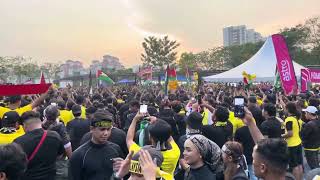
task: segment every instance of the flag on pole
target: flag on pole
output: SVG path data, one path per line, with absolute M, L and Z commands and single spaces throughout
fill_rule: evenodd
M 152 67 L 149 67 L 145 68 L 141 70 L 139 70 L 139 72 L 137 74 L 141 79 L 146 80 L 152 80 Z
M 46 83 L 45 80 L 43 72 L 41 72 L 40 83 L 41 84 L 45 84 Z
M 276 72 L 273 87 L 274 85 L 274 89 L 278 91 L 280 88 L 281 90 L 281 82 L 279 73 L 276 68 Z
M 92 89 L 92 74 L 90 69 L 89 78 L 89 94 L 92 95 L 93 94 Z
M 98 78 L 98 80 L 100 80 L 106 82 L 108 84 L 114 84 L 114 81 L 106 74 L 100 70 L 99 70 L 97 74 Z
M 177 76 L 175 68 L 173 68 L 171 69 L 168 64 L 166 71 L 165 82 L 165 93 L 168 94 L 168 91 L 171 90 L 176 90 L 178 85 Z
M 168 95 L 168 77 L 169 65 L 168 65 L 165 72 L 165 95 Z

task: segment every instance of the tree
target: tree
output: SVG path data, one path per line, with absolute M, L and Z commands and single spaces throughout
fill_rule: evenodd
M 289 28 L 285 28 L 281 30 L 281 34 L 285 37 L 290 54 L 293 60 L 302 65 L 319 65 L 320 63 L 320 21 L 319 17 L 315 17 L 315 18 L 308 19 L 304 24 L 300 24 L 295 26 L 296 27 Z
M 185 71 L 187 67 L 190 71 L 195 70 L 197 67 L 197 55 L 192 53 L 192 52 L 185 52 L 181 54 L 178 64 L 178 66 L 181 70 Z
M 60 65 L 55 63 L 46 63 L 40 66 L 40 70 L 44 73 L 45 73 L 48 79 L 57 79 L 58 74 L 60 71 Z
M 163 69 L 165 65 L 167 65 L 173 63 L 176 59 L 177 52 L 174 50 L 180 45 L 176 41 L 172 41 L 168 39 L 168 35 L 163 38 L 158 38 L 151 36 L 149 37 L 144 39 L 144 41 L 142 44 L 143 47 L 145 52 L 141 55 L 141 59 L 144 64 L 148 66 L 152 65 L 156 68 Z

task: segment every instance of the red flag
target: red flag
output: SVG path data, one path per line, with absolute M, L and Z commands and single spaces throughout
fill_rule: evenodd
M 0 85 L 0 95 L 3 96 L 19 95 L 30 94 L 41 94 L 46 92 L 51 85 L 52 84 L 29 84 L 25 85 Z
M 45 84 L 46 83 L 45 80 L 43 72 L 41 72 L 40 84 Z

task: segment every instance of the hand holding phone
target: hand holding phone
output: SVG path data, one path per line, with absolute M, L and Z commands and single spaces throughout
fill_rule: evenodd
M 234 116 L 242 119 L 243 118 L 245 117 L 244 102 L 244 98 L 242 97 L 235 97 L 234 101 L 234 105 L 235 109 L 234 112 Z
M 148 110 L 147 112 L 147 105 L 144 104 L 140 106 L 140 113 L 143 114 L 147 114 Z

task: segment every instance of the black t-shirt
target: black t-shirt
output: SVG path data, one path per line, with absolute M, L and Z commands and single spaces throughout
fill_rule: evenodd
M 185 180 L 216 180 L 217 178 L 216 179 L 216 174 L 215 174 L 211 171 L 207 165 L 205 165 L 197 169 L 190 169 L 190 171 L 186 173 L 186 175 Z
M 62 122 L 58 122 L 60 123 L 56 123 L 49 125 L 50 126 L 46 129 L 57 132 L 60 136 L 62 140 L 64 145 L 68 145 L 66 144 L 70 143 L 70 139 L 65 126 Z
M 303 143 L 304 148 L 311 149 L 315 149 L 320 147 L 320 120 L 318 119 L 316 120 L 312 120 L 303 125 L 301 132 L 301 136 Z
M 233 127 L 231 123 L 230 122 L 226 122 L 228 123 L 224 126 L 207 125 L 203 126 L 202 130 L 202 134 L 209 139 L 214 142 L 221 148 L 227 141 L 232 139 Z
M 128 149 L 126 143 L 126 135 L 124 131 L 120 129 L 113 127 L 111 131 L 111 134 L 108 140 L 108 141 L 118 145 L 121 149 L 124 154 L 128 154 Z M 91 140 L 92 136 L 91 132 L 87 132 L 83 137 L 80 142 L 80 146 Z
M 113 164 L 111 159 L 115 158 L 120 157 L 124 158 L 119 146 L 113 143 L 109 142 L 102 144 L 94 144 L 91 140 L 83 145 L 74 152 L 73 153 L 71 158 L 69 162 L 69 180 L 109 180 L 113 173 Z
M 247 126 L 243 126 L 236 131 L 234 139 L 240 143 L 242 144 L 244 152 L 245 158 L 246 156 L 247 164 L 250 165 L 251 165 L 253 160 L 252 156 L 253 148 L 255 144 L 252 138 L 248 127 Z
M 249 106 L 248 108 L 252 114 L 255 120 L 258 127 L 260 128 L 261 124 L 264 120 L 264 118 L 262 114 L 262 109 L 261 111 L 260 107 L 256 106 Z
M 75 118 L 75 119 L 69 122 L 68 121 L 67 127 L 67 131 L 70 137 L 71 144 L 72 146 L 72 150 L 74 151 L 79 147 L 80 141 L 84 134 L 85 134 L 90 131 L 90 121 L 80 118 Z
M 28 167 L 22 179 L 25 180 L 54 180 L 55 178 L 56 170 L 55 163 L 58 156 L 64 154 L 64 147 L 60 135 L 53 131 L 47 131 L 47 135 L 43 143 L 34 157 L 28 164 Z M 42 129 L 36 129 L 25 134 L 26 135 L 21 136 L 14 140 L 15 143 L 20 144 L 27 155 L 27 157 L 31 156 L 36 147 L 39 143 L 45 130 Z
M 268 138 L 281 138 L 282 131 L 281 126 L 281 122 L 274 117 L 272 117 L 268 119 L 261 124 L 261 128 L 260 128 L 263 135 L 268 136 Z

